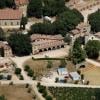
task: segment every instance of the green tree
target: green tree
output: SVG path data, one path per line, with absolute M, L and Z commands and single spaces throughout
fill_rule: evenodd
M 21 75 L 21 69 L 20 68 L 16 68 L 15 70 L 15 74 L 19 75 L 20 73 Z
M 0 0 L 0 8 L 6 8 L 7 7 L 12 8 L 14 5 L 14 0 Z
M 31 77 L 32 77 L 34 73 L 32 69 L 30 69 L 29 68 L 28 73 L 27 75 Z
M 55 28 L 55 33 L 62 34 L 62 35 L 66 35 L 66 33 L 67 33 L 76 27 L 79 23 L 83 21 L 83 17 L 82 14 L 81 14 L 76 10 L 71 10 L 67 8 L 66 10 L 57 16 L 57 20 L 52 24 L 54 24 L 56 29 Z
M 42 14 L 42 0 L 30 0 L 29 5 L 28 3 L 27 11 L 28 17 L 34 17 L 32 16 L 40 18 Z
M 53 65 L 52 61 L 48 60 L 47 67 L 48 68 L 52 68 L 53 66 Z
M 17 33 L 10 35 L 9 39 L 8 37 L 8 42 L 12 49 L 14 54 L 18 55 L 19 56 L 29 55 L 32 51 L 32 47 L 30 39 L 28 36 L 29 35 L 19 34 L 15 34 Z
M 100 8 L 99 10 L 93 13 L 88 16 L 89 23 L 91 26 L 92 31 L 95 32 L 99 32 L 100 30 Z
M 33 24 L 31 27 L 31 34 L 35 33 L 46 34 L 54 34 L 54 28 L 53 24 L 49 23 L 35 23 L 37 24 Z
M 85 46 L 86 53 L 88 57 L 88 58 L 97 59 L 99 56 L 100 46 L 100 42 L 96 40 L 90 40 L 90 42 L 89 40 Z
M 81 46 L 80 42 L 77 38 L 76 41 L 75 40 L 74 44 L 72 48 L 72 52 L 71 50 L 72 54 L 72 60 L 74 64 L 80 63 L 80 62 L 84 61 L 86 56 L 85 53 L 85 52 Z
M 25 30 L 26 25 L 28 21 L 27 17 L 22 16 L 20 24 L 20 28 Z
M 30 69 L 29 65 L 25 65 L 24 68 L 25 71 L 28 71 Z
M 6 6 L 5 1 L 6 0 L 0 0 L 0 8 L 4 8 Z
M 66 67 L 67 64 L 65 60 L 61 60 L 60 62 L 60 66 L 58 67 L 62 68 Z
M 66 9 L 65 5 L 65 1 L 63 0 L 42 0 L 44 5 L 43 8 L 43 15 L 46 16 L 55 16 L 60 13 L 64 11 Z
M 49 95 L 47 95 L 46 98 L 46 100 L 53 100 L 51 96 Z

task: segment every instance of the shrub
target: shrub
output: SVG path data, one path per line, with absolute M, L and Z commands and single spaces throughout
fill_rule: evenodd
M 25 87 L 28 88 L 29 86 L 28 82 Z
M 36 76 L 33 76 L 32 80 L 36 80 Z
M 40 87 L 41 85 L 41 83 L 39 81 L 37 84 L 37 87 Z
M 21 80 L 24 80 L 24 78 L 21 74 L 19 79 Z
M 0 80 L 2 80 L 3 79 L 3 75 L 0 75 Z
M 53 100 L 51 96 L 47 95 L 49 96 L 46 96 L 46 100 Z
M 57 76 L 55 79 L 56 84 L 59 80 L 59 78 Z
M 8 75 L 7 78 L 7 80 L 11 80 L 12 76 L 10 75 Z
M 43 95 L 41 96 L 46 97 L 47 95 L 47 91 L 45 89 L 43 92 Z
M 29 65 L 25 65 L 24 67 L 24 71 L 28 71 L 30 69 Z
M 10 81 L 9 85 L 13 85 L 15 83 L 11 82 Z
M 16 68 L 15 70 L 15 74 L 19 75 L 20 73 L 21 75 L 21 69 L 20 68 Z
M 32 77 L 34 73 L 32 69 L 30 69 L 29 68 L 28 73 L 27 75 L 31 77 Z

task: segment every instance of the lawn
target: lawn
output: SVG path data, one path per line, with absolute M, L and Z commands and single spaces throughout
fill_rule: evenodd
M 85 80 L 89 80 L 91 82 L 88 84 L 95 85 L 100 85 L 100 67 L 97 67 L 91 64 L 87 63 L 86 67 L 81 69 L 81 73 L 85 75 L 84 76 Z
M 4 95 L 7 100 L 34 100 L 32 98 L 32 94 L 27 92 L 28 90 L 28 88 L 25 88 L 25 85 L 0 85 L 0 95 Z

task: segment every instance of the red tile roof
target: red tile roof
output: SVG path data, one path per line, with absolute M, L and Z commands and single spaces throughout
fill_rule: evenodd
M 15 0 L 15 4 L 18 5 L 23 5 L 28 3 L 28 0 Z
M 7 9 L 9 8 L 5 9 L 1 9 L 0 12 L 0 20 L 10 20 L 13 19 L 11 20 L 21 19 L 23 13 L 22 10 L 16 9 L 17 10 L 11 9 Z

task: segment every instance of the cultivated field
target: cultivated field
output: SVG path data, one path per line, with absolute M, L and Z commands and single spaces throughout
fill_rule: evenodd
M 28 88 L 25 88 L 25 85 L 0 85 L 0 95 L 4 95 L 7 100 L 34 100 L 32 98 L 32 94 L 30 93 L 28 93 Z
M 48 89 L 53 97 L 54 99 L 52 100 L 100 100 L 100 94 L 99 96 L 100 92 L 100 89 L 85 88 L 81 88 L 77 87 L 79 88 L 71 87 L 49 87 Z

